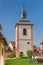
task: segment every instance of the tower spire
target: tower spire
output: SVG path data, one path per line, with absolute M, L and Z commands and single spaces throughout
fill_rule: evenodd
M 21 18 L 23 18 L 23 19 L 27 17 L 27 13 L 26 12 L 24 2 L 23 4 L 21 14 Z
M 22 8 L 25 9 L 25 5 L 24 2 Z

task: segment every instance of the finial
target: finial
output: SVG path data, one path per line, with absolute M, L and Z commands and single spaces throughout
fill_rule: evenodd
M 0 23 L 0 32 L 2 29 L 2 27 Z
M 23 7 L 22 5 L 23 9 L 25 9 L 25 5 L 23 1 Z
M 27 13 L 26 12 L 24 2 L 23 4 L 21 14 L 21 18 L 23 18 L 23 19 L 27 17 Z

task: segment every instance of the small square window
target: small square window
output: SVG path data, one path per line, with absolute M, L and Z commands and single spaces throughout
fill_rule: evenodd
M 27 42 L 27 44 L 30 44 L 30 42 Z

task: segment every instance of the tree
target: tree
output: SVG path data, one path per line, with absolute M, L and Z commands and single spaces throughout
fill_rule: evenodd
M 29 58 L 31 62 L 32 59 L 32 51 L 30 50 L 27 51 L 27 55 Z
M 16 56 L 15 52 L 12 52 L 10 56 L 11 58 L 16 57 Z
M 30 50 L 27 51 L 27 56 L 30 57 L 32 56 L 32 51 Z

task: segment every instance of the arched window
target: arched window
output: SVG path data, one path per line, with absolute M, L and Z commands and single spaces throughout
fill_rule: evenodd
M 24 27 L 23 31 L 23 35 L 27 35 L 27 31 Z

